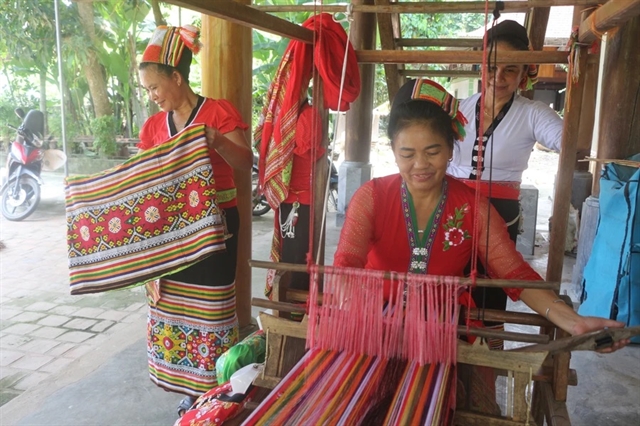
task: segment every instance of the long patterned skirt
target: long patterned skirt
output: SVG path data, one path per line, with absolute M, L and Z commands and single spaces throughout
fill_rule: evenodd
M 167 280 L 161 280 L 161 296 L 155 307 L 150 305 L 148 321 L 148 354 L 150 377 L 153 382 L 164 389 L 197 397 L 217 385 L 215 363 L 220 356 L 238 342 L 239 334 L 236 312 L 235 283 L 225 286 L 213 287 Z

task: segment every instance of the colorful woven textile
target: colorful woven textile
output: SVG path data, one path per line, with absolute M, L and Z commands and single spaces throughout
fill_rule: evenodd
M 450 397 L 455 381 L 452 366 L 443 364 L 420 365 L 416 362 L 401 361 L 396 359 L 388 360 L 381 358 L 335 351 L 312 349 L 305 356 L 245 421 L 242 425 L 368 425 L 372 424 L 389 425 L 449 425 L 454 399 Z
M 182 269 L 215 252 L 224 249 L 225 228 L 216 202 L 212 169 L 205 140 L 203 124 L 186 128 L 178 135 L 165 143 L 138 154 L 121 165 L 98 174 L 68 177 L 65 190 L 66 202 L 67 233 L 71 294 L 94 293 L 143 283 Z
M 167 390 L 194 396 L 199 396 L 217 385 L 216 363 L 219 357 L 238 342 L 239 334 L 236 312 L 235 283 L 225 286 L 216 287 L 184 283 L 163 279 L 160 288 L 161 297 L 155 307 L 149 306 L 147 346 L 150 378 L 157 385 Z

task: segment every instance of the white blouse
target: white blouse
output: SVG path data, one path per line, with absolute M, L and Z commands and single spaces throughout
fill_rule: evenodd
M 563 124 L 562 120 L 554 110 L 540 101 L 533 101 L 516 94 L 512 105 L 485 145 L 483 180 L 489 180 L 491 167 L 492 171 L 491 180 L 496 181 L 510 181 L 521 182 L 523 172 L 528 166 L 528 162 L 534 145 L 536 141 L 548 148 L 556 151 L 560 150 L 562 135 Z M 472 153 L 476 135 L 476 129 L 475 116 L 476 104 L 480 94 L 476 94 L 461 101 L 459 108 L 467 119 L 469 123 L 465 126 L 466 136 L 463 142 L 458 143 L 454 150 L 453 160 L 449 164 L 447 173 L 455 177 L 469 179 L 472 168 Z

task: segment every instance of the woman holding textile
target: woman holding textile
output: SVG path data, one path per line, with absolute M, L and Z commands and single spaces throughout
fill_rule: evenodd
M 188 409 L 196 397 L 217 385 L 215 363 L 218 357 L 237 342 L 239 333 L 235 307 L 235 277 L 239 221 L 233 172 L 249 172 L 254 157 L 243 133 L 247 126 L 234 106 L 226 100 L 214 100 L 195 94 L 189 85 L 189 74 L 192 54 L 199 51 L 199 30 L 191 26 L 178 27 L 160 27 L 156 29 L 144 53 L 140 67 L 140 78 L 152 101 L 162 110 L 148 119 L 141 130 L 139 148 L 144 150 L 161 144 L 192 124 L 205 124 L 216 188 L 216 200 L 226 224 L 226 250 L 211 256 L 185 269 L 164 278 L 153 286 L 147 286 L 155 296 L 151 302 L 148 323 L 148 355 L 151 381 L 166 390 L 188 395 L 181 402 L 178 408 L 179 414 Z
M 456 179 L 445 174 L 454 151 L 454 141 L 464 138 L 463 126 L 465 119 L 458 109 L 457 101 L 436 83 L 428 80 L 414 80 L 404 85 L 397 94 L 390 113 L 388 131 L 399 174 L 373 179 L 362 186 L 354 195 L 349 205 L 334 260 L 334 265 L 380 270 L 437 275 L 464 276 L 465 270 L 471 259 L 473 244 L 477 244 L 480 260 L 488 259 L 485 267 L 490 277 L 517 280 L 541 280 L 540 276 L 525 262 L 510 239 L 504 222 L 484 196 L 476 203 L 475 191 Z M 554 303 L 559 300 L 552 290 L 506 289 L 506 293 L 514 300 L 520 300 L 564 330 L 574 335 L 608 327 L 623 327 L 622 323 L 601 318 L 581 317 L 563 303 Z M 606 351 L 612 351 L 624 346 L 629 341 L 621 341 Z M 474 222 L 479 220 L 477 240 L 474 242 Z

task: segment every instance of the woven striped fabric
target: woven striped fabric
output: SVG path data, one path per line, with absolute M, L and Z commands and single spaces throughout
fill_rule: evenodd
M 157 385 L 167 390 L 197 397 L 218 385 L 216 363 L 220 356 L 238 343 L 239 337 L 238 321 L 236 315 L 235 283 L 225 286 L 216 287 L 183 283 L 164 278 L 161 282 L 161 297 L 156 306 L 149 306 L 147 341 L 147 350 L 150 379 Z
M 195 125 L 184 129 L 180 134 L 160 145 L 138 154 L 121 165 L 94 175 L 67 177 L 65 188 L 68 250 L 71 294 L 93 293 L 141 284 L 187 267 L 216 251 L 224 249 L 225 231 L 221 215 L 216 203 L 213 172 L 208 154 L 203 125 Z

